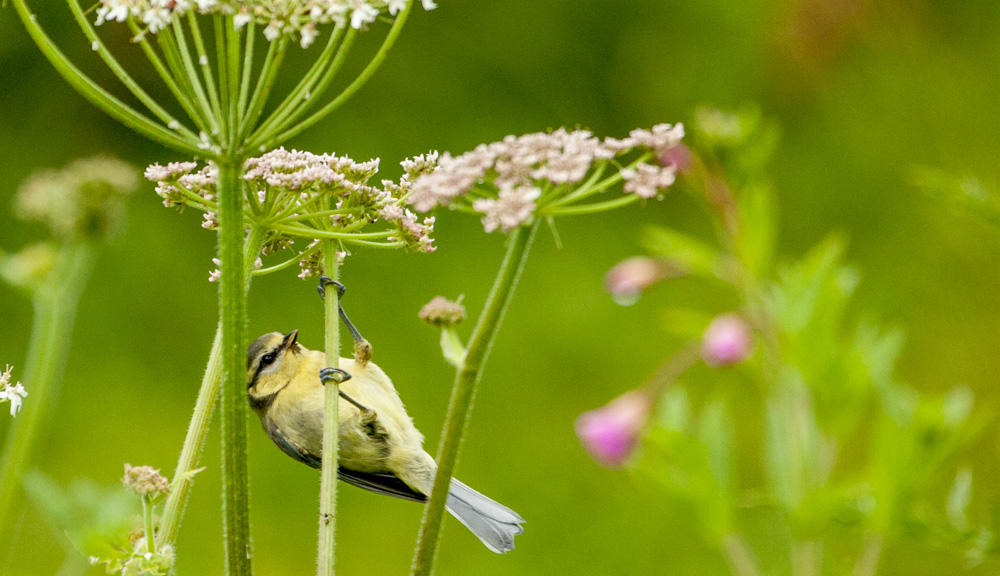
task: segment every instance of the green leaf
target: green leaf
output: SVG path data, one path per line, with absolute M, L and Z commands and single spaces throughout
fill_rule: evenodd
M 963 467 L 957 473 L 954 481 L 948 495 L 946 508 L 949 521 L 954 528 L 960 531 L 965 531 L 968 526 L 968 510 L 971 499 L 973 478 L 971 469 L 967 467 Z
M 129 549 L 127 534 L 136 526 L 139 510 L 138 499 L 126 492 L 122 486 L 103 487 L 88 479 L 76 479 L 65 489 L 49 477 L 36 469 L 25 474 L 23 485 L 29 498 L 56 532 L 65 533 L 74 546 L 85 556 L 94 556 L 102 558 L 113 558 L 120 554 L 122 549 Z
M 460 338 L 452 327 L 446 327 L 441 329 L 441 336 L 440 343 L 443 355 L 446 361 L 453 366 L 457 368 L 462 368 L 466 357 L 467 351 Z
M 687 273 L 700 276 L 715 277 L 721 277 L 720 256 L 718 250 L 702 241 L 671 229 L 659 227 L 649 227 L 644 230 L 642 240 L 643 247 L 652 254 L 669 260 L 681 266 Z
M 925 166 L 915 166 L 911 169 L 909 181 L 931 198 L 947 205 L 954 211 L 980 220 L 994 226 L 1000 226 L 1000 199 L 995 191 L 991 191 L 973 176 L 957 176 L 936 168 Z

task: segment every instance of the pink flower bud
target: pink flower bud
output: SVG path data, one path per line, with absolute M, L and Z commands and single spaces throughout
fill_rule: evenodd
M 654 259 L 646 257 L 633 257 L 622 261 L 609 270 L 605 277 L 605 288 L 620 305 L 630 305 L 634 303 L 645 289 L 665 277 L 663 266 Z
M 711 322 L 704 334 L 702 344 L 702 356 L 706 363 L 714 367 L 728 366 L 736 364 L 744 360 L 750 353 L 752 346 L 751 331 L 745 320 L 735 314 L 725 314 L 717 317 Z
M 658 163 L 662 166 L 667 167 L 674 166 L 678 174 L 684 174 L 691 167 L 692 161 L 692 154 L 689 148 L 683 144 L 678 145 L 668 149 L 658 155 Z
M 576 432 L 588 453 L 599 463 L 610 468 L 622 466 L 633 452 L 650 408 L 650 398 L 644 391 L 634 390 L 620 396 L 601 408 L 587 412 L 579 416 L 575 424 Z

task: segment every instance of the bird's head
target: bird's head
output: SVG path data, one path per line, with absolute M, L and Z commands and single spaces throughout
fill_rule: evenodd
M 298 372 L 302 360 L 301 353 L 306 349 L 297 342 L 298 331 L 294 330 L 286 334 L 275 332 L 262 335 L 251 344 L 247 352 L 247 372 L 248 394 L 252 400 L 262 398 L 275 393 L 288 383 Z

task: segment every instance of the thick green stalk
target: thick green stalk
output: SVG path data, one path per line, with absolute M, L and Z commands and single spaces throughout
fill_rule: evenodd
M 173 485 L 165 503 L 156 542 L 161 546 L 173 542 L 176 538 L 189 492 L 193 482 L 192 474 L 200 460 L 217 401 L 222 372 L 222 344 L 220 323 L 216 331 L 207 366 L 199 391 L 192 417 L 173 478 Z M 254 263 L 259 254 L 266 232 L 263 228 L 253 227 L 244 245 L 244 272 L 246 276 L 246 289 L 249 290 Z
M 512 232 L 508 241 L 507 251 L 488 298 L 472 335 L 465 361 L 457 373 L 449 406 L 437 461 L 438 467 L 432 492 L 424 512 L 411 572 L 411 576 L 429 576 L 433 571 L 446 502 L 451 480 L 481 374 L 524 266 L 539 224 L 537 220 L 530 230 L 519 228 Z
M 320 510 L 317 567 L 317 576 L 335 576 L 335 537 L 337 489 L 339 412 L 339 385 L 335 380 L 325 384 L 324 397 L 324 416 L 321 477 Z M 325 306 L 325 350 L 327 367 L 339 368 L 339 337 L 338 294 L 336 289 L 327 290 Z M 324 268 L 325 274 L 335 281 L 338 277 L 337 242 L 326 240 L 323 244 Z
M 24 471 L 30 463 L 33 446 L 53 406 L 65 368 L 78 301 L 92 268 L 94 258 L 93 247 L 83 243 L 64 246 L 60 253 L 55 267 L 43 285 L 37 291 L 34 298 L 34 318 L 23 378 L 24 384 L 29 393 L 19 414 L 11 423 L 0 459 L 0 534 L 5 534 L 5 540 L 12 541 L 9 523 L 13 506 L 20 487 Z
M 231 576 L 248 576 L 252 574 L 248 479 L 247 470 L 247 403 L 245 399 L 246 376 L 245 365 L 245 329 L 247 310 L 244 270 L 240 264 L 244 261 L 243 250 L 244 221 L 242 183 L 242 164 L 239 159 L 227 158 L 219 161 L 219 232 L 221 268 L 220 289 L 222 368 L 221 401 L 223 478 L 223 524 L 226 572 Z

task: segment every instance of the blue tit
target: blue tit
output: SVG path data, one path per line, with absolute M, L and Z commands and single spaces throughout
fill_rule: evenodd
M 252 343 L 247 352 L 248 401 L 268 435 L 279 448 L 297 461 L 318 469 L 321 465 L 324 407 L 324 383 L 334 379 L 341 381 L 339 413 L 339 480 L 376 493 L 417 502 L 426 502 L 433 485 L 437 468 L 435 460 L 423 449 L 423 437 L 407 413 L 392 382 L 382 369 L 362 355 L 355 359 L 340 358 L 340 369 L 325 368 L 325 353 L 308 349 L 298 342 L 298 330 L 284 334 L 276 332 L 262 335 Z M 512 510 L 481 494 L 453 478 L 445 508 L 495 553 L 504 553 L 514 548 L 514 536 L 523 533 L 523 518 Z M 370 347 L 346 317 L 341 307 L 340 314 L 355 340 L 370 351 Z

